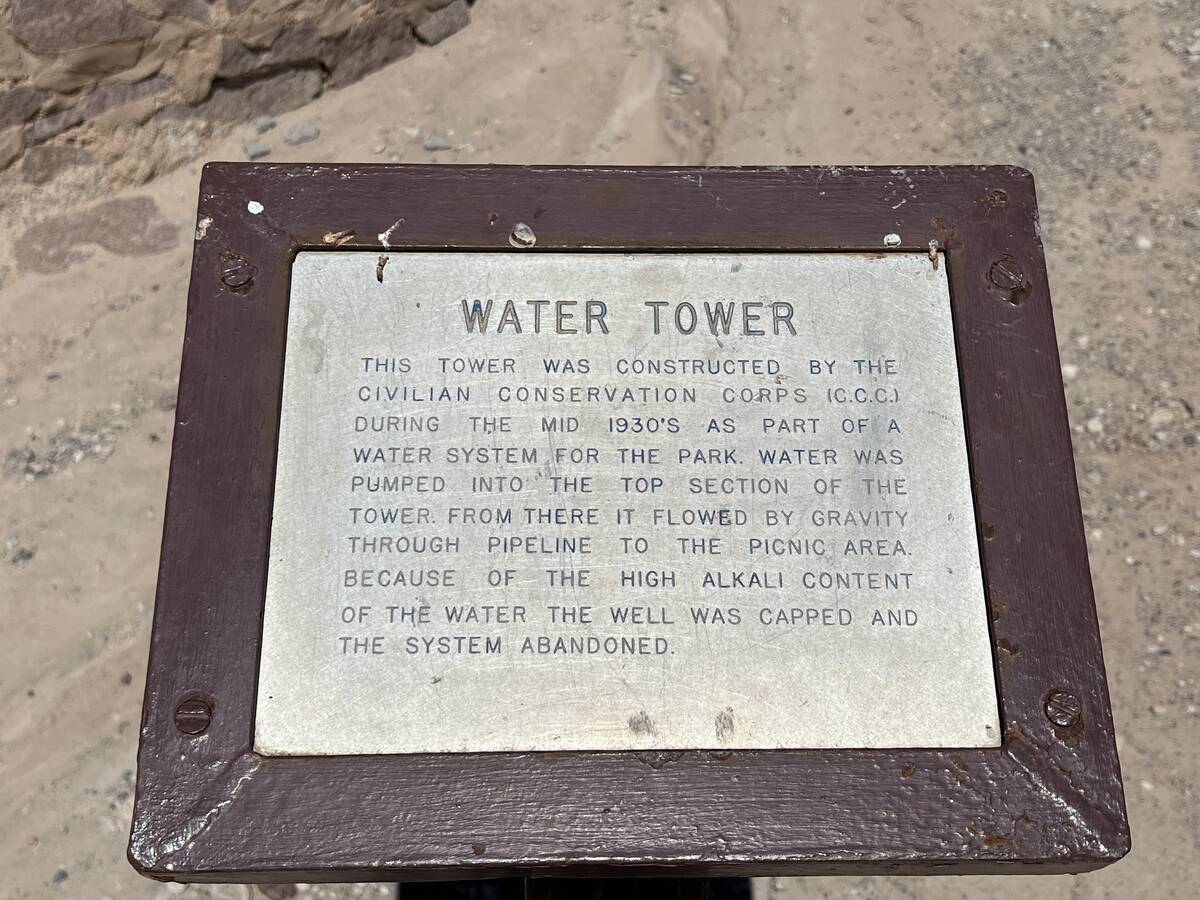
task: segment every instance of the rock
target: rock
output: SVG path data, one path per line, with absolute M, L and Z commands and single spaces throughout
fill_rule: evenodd
M 279 35 L 269 48 L 258 50 L 247 48 L 241 41 L 229 36 L 222 38 L 219 63 L 216 74 L 218 79 L 232 79 L 243 78 L 272 70 L 318 66 L 321 62 L 321 40 L 318 31 L 310 25 L 298 25 Z
M 124 104 L 163 92 L 171 87 L 171 82 L 164 78 L 156 76 L 131 84 L 115 83 L 97 88 L 70 108 L 56 114 L 36 119 L 30 127 L 30 143 L 40 143 Z
M 1154 245 L 1152 239 L 1143 235 L 1137 237 L 1135 240 L 1135 245 L 1138 250 L 1146 251 L 1152 249 Z
M 62 52 L 54 63 L 35 72 L 30 83 L 39 88 L 61 92 L 72 92 L 93 85 L 101 78 L 131 69 L 137 64 L 142 52 L 144 41 L 134 40 L 95 45 Z
M 56 175 L 69 168 L 94 162 L 94 157 L 85 148 L 72 144 L 58 144 L 37 146 L 30 148 L 22 161 L 21 170 L 25 181 L 34 184 L 44 184 L 52 180 Z
M 207 99 L 194 106 L 176 104 L 166 107 L 158 113 L 159 117 L 169 119 L 197 118 L 213 122 L 244 122 L 247 109 L 256 109 L 274 115 L 302 106 L 320 94 L 322 90 L 322 76 L 317 69 L 304 69 L 262 78 L 244 85 L 230 86 L 217 84 Z
M 432 12 L 415 28 L 416 37 L 424 44 L 435 45 L 467 26 L 470 22 L 470 9 L 465 0 L 455 0 L 442 8 Z
M 342 34 L 323 42 L 322 61 L 330 71 L 329 86 L 338 87 L 351 83 L 390 62 L 411 54 L 416 46 L 410 19 L 404 15 L 390 10 L 366 18 Z
M 18 85 L 0 95 L 0 130 L 15 125 L 23 124 L 37 113 L 45 96 L 43 92 L 37 90 L 28 85 Z
M 1099 434 L 1103 432 L 1104 428 L 1103 420 L 1098 416 L 1094 416 L 1085 422 L 1085 427 L 1088 432 L 1092 434 Z
M 25 75 L 25 64 L 17 43 L 5 29 L 0 28 L 0 78 L 7 79 L 19 79 Z
M 1079 367 L 1073 364 L 1064 364 L 1062 367 L 1062 373 L 1064 378 L 1069 381 L 1075 380 L 1078 376 L 1079 372 Z
M 264 142 L 251 139 L 242 140 L 242 148 L 248 159 L 255 160 L 269 155 L 271 151 L 271 147 Z
M 452 145 L 447 138 L 440 135 L 432 134 L 426 134 L 423 140 L 423 147 L 426 151 L 431 152 L 443 151 L 452 149 Z
M 256 133 L 261 135 L 276 127 L 276 121 L 273 117 L 265 115 L 260 115 L 254 119 L 254 125 Z
M 203 22 L 210 22 L 210 16 L 209 3 L 204 0 L 166 0 L 162 4 L 163 13 L 167 16 L 176 16 L 194 19 Z
M 23 129 L 17 126 L 0 133 L 0 171 L 4 170 L 19 157 L 24 147 L 25 139 Z
M 288 884 L 264 884 L 257 886 L 257 890 L 264 896 L 270 900 L 288 900 L 298 895 L 298 889 L 296 885 Z
M 85 3 L 59 3 L 42 0 L 14 0 L 11 9 L 10 31 L 18 42 L 36 53 L 43 54 L 67 51 L 74 49 L 143 40 L 155 32 L 154 24 L 136 13 L 125 0 L 89 0 Z
M 170 249 L 178 243 L 179 225 L 165 218 L 153 200 L 148 197 L 129 197 L 107 201 L 87 209 L 60 214 L 35 224 L 17 239 L 13 248 L 19 270 L 43 273 L 59 272 L 86 258 L 86 245 L 94 244 L 120 256 L 140 256 L 156 254 Z
M 220 39 L 216 34 L 205 34 L 189 39 L 184 47 L 168 56 L 163 62 L 160 74 L 170 77 L 175 83 L 180 99 L 191 105 L 199 103 L 209 95 L 219 63 Z
M 1169 424 L 1173 422 L 1175 418 L 1174 412 L 1166 408 L 1158 408 L 1153 411 L 1149 417 L 1148 422 L 1151 427 L 1161 427 Z
M 320 132 L 315 123 L 310 119 L 306 118 L 286 129 L 284 135 L 284 142 L 290 145 L 297 145 L 313 141 L 319 137 Z

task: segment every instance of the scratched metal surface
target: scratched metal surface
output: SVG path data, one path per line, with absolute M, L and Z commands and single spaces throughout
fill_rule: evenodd
M 945 267 L 924 254 L 391 254 L 380 280 L 376 257 L 355 253 L 304 253 L 293 267 L 256 729 L 259 752 L 302 755 L 545 750 L 983 747 L 999 745 L 999 722 Z M 760 374 L 631 374 L 618 366 L 677 360 L 758 361 Z M 636 402 L 522 402 L 503 391 L 542 387 L 636 390 Z M 355 553 L 350 536 L 461 542 L 453 552 Z M 738 305 L 728 334 L 704 320 L 703 302 L 762 302 L 746 336 Z M 354 525 L 351 510 L 428 508 L 429 523 Z M 450 585 L 345 587 L 345 571 L 438 578 Z M 593 523 L 532 525 L 522 520 L 525 508 L 592 510 Z M 366 477 L 444 478 L 442 491 L 369 491 Z M 667 525 L 662 514 L 721 510 L 745 517 L 745 524 Z M 372 433 L 367 423 L 389 415 L 436 419 L 435 431 Z M 698 493 L 693 478 L 744 479 L 778 493 Z M 556 300 L 605 301 L 604 332 L 580 302 L 556 334 Z M 462 305 L 480 298 L 494 301 L 486 333 L 467 332 Z M 667 572 L 675 586 L 622 587 L 621 573 Z M 750 539 L 808 539 L 799 552 L 766 556 Z M 671 312 L 680 301 L 700 308 L 701 325 L 682 334 Z M 469 417 L 508 417 L 508 434 L 474 433 Z M 855 449 L 903 453 L 900 465 L 857 463 Z M 590 623 L 551 621 L 550 606 L 590 608 Z M 472 477 L 520 479 L 520 490 L 476 491 Z M 588 373 L 546 374 L 545 359 L 587 361 Z M 620 448 L 658 448 L 658 464 L 621 462 Z M 461 522 L 463 510 L 510 512 L 511 523 Z M 499 372 L 454 373 L 454 359 L 494 360 Z M 578 432 L 543 432 L 542 417 L 578 416 Z M 635 416 L 659 431 L 620 434 L 609 418 Z M 587 572 L 588 586 L 552 584 L 546 570 Z M 642 389 L 693 391 L 694 400 L 643 400 Z M 475 448 L 503 448 L 501 463 L 462 462 Z M 556 478 L 588 476 L 588 493 L 555 490 Z M 532 539 L 536 554 L 488 544 L 493 538 Z M 896 371 L 859 374 L 853 360 L 885 360 Z M 721 610 L 725 624 L 696 625 L 692 609 Z M 684 552 L 679 539 L 715 540 L 714 553 Z M 869 493 L 880 480 L 903 479 L 903 495 Z M 621 476 L 659 479 L 652 490 L 626 490 Z M 780 433 L 763 418 L 796 422 L 812 434 Z M 496 329 L 508 299 L 525 322 Z M 380 372 L 363 358 L 395 360 L 410 372 Z M 792 453 L 788 463 L 763 464 L 758 450 Z M 833 388 L 865 391 L 857 401 L 828 398 Z M 401 619 L 397 608 L 423 608 L 429 621 Z M 576 652 L 546 653 L 560 639 L 577 639 Z M 646 301 L 665 302 L 657 334 Z M 536 333 L 528 301 L 546 301 Z M 958 703 L 940 701 L 946 683 L 955 683 Z M 451 621 L 473 606 L 485 621 Z M 832 372 L 811 372 L 812 359 L 833 363 Z M 513 573 L 504 585 L 490 585 L 492 571 Z M 486 622 L 493 608 L 518 621 Z M 629 607 L 645 621 L 615 621 Z M 641 554 L 621 537 L 649 542 Z M 728 417 L 737 431 L 712 433 Z M 621 638 L 644 638 L 633 654 Z M 392 399 L 407 388 L 421 399 Z M 839 573 L 853 582 L 822 584 Z M 811 608 L 827 623 L 805 621 Z M 746 484 L 717 481 L 715 491 Z

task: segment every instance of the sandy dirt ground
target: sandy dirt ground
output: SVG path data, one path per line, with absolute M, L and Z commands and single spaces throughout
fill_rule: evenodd
M 825 3 L 680 0 L 550 4 L 523 0 L 482 0 L 468 30 L 281 118 L 280 128 L 311 118 L 322 137 L 301 147 L 278 146 L 271 160 L 553 163 L 1017 163 L 1035 172 L 1134 841 L 1132 856 L 1104 871 L 1079 877 L 767 879 L 755 885 L 760 898 L 1193 898 L 1200 895 L 1200 501 L 1198 281 L 1200 277 L 1200 6 L 1193 0 L 1147 2 L 948 4 L 919 0 Z M 162 517 L 200 160 L 240 158 L 250 125 L 200 147 L 198 160 L 143 184 L 105 184 L 105 194 L 121 203 L 96 213 L 96 187 L 67 180 L 32 191 L 7 185 L 0 244 L 0 595 L 4 617 L 0 677 L 0 896 L 18 898 L 256 897 L 251 887 L 161 885 L 140 878 L 125 861 L 136 743 Z M 379 887 L 302 887 L 298 896 L 381 896 Z

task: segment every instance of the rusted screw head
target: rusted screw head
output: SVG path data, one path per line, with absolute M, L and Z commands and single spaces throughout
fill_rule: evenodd
M 1047 717 L 1052 723 L 1060 727 L 1068 728 L 1076 726 L 1079 722 L 1081 717 L 1081 703 L 1078 697 L 1071 693 L 1064 691 L 1055 691 L 1050 694 L 1045 703 L 1044 710 Z
M 1011 256 L 1005 255 L 994 261 L 989 270 L 989 279 L 994 286 L 1006 292 L 1015 292 L 1024 291 L 1026 284 L 1024 273 Z
M 988 273 L 989 280 L 1005 299 L 1014 306 L 1019 305 L 1031 289 L 1031 285 L 1021 268 L 1011 256 L 1005 254 L 993 262 Z
M 221 274 L 221 281 L 228 288 L 239 293 L 247 291 L 252 283 L 257 270 L 245 257 L 237 254 L 227 253 L 222 257 Z
M 510 244 L 515 247 L 524 248 L 532 247 L 536 242 L 536 236 L 531 227 L 524 223 L 517 223 L 510 234 L 509 239 Z
M 210 703 L 200 698 L 189 698 L 182 701 L 175 710 L 175 722 L 178 729 L 183 733 L 189 735 L 198 735 L 202 733 L 209 727 L 212 717 L 212 707 Z

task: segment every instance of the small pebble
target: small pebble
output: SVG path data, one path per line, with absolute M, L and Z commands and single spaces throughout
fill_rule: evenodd
M 1143 251 L 1149 250 L 1153 248 L 1153 243 L 1152 239 L 1146 236 L 1138 236 L 1135 241 L 1136 248 Z
M 1165 408 L 1160 408 L 1155 410 L 1150 416 L 1148 421 L 1151 426 L 1158 427 L 1169 424 L 1174 421 L 1175 416 L 1172 410 Z
M 1085 424 L 1086 429 L 1089 433 L 1096 434 L 1101 434 L 1104 430 L 1104 425 L 1102 420 L 1098 415 L 1089 419 Z
M 1161 536 L 1166 534 L 1169 529 L 1167 525 L 1159 524 L 1152 527 L 1152 533 L 1156 536 Z
M 452 149 L 452 145 L 446 137 L 434 134 L 426 134 L 423 140 L 423 148 L 429 152 L 443 151 Z
M 1079 372 L 1079 368 L 1077 365 L 1069 364 L 1064 364 L 1062 367 L 1062 373 L 1064 378 L 1069 381 L 1075 380 L 1078 376 Z
M 276 126 L 276 121 L 273 117 L 266 115 L 259 115 L 254 121 L 254 127 L 257 134 L 262 134 L 272 129 Z
M 269 155 L 271 151 L 271 147 L 267 144 L 263 142 L 255 140 L 242 140 L 242 146 L 243 150 L 248 159 L 255 160 Z
M 284 134 L 284 142 L 290 145 L 297 145 L 313 141 L 319 137 L 320 131 L 312 120 L 307 118 L 287 128 Z

